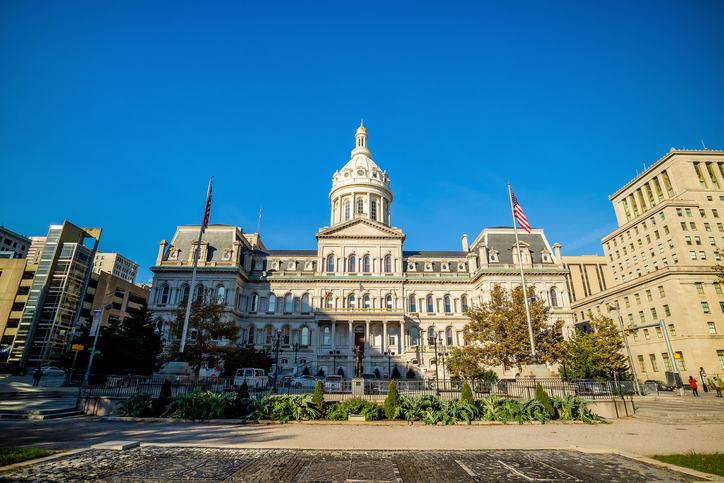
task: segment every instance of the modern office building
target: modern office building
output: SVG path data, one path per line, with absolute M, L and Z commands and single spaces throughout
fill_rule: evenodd
M 92 262 L 101 234 L 101 228 L 80 228 L 66 221 L 61 225 L 52 225 L 48 232 L 15 336 L 8 360 L 26 367 L 34 367 L 42 365 L 56 365 L 65 349 L 64 336 L 76 323 L 83 298 L 90 276 Z
M 93 272 L 96 273 L 106 272 L 127 281 L 131 283 L 135 283 L 135 279 L 138 269 L 138 264 L 128 259 L 117 253 L 97 252 L 94 259 L 93 266 Z
M 272 347 L 279 331 L 282 354 L 278 365 L 283 373 L 295 372 L 306 366 L 312 371 L 353 373 L 353 348 L 364 348 L 363 371 L 386 373 L 396 365 L 402 374 L 409 368 L 424 376 L 434 375 L 436 357 L 427 337 L 438 334 L 438 351 L 445 352 L 464 345 L 465 309 L 488 300 L 491 288 L 496 284 L 512 289 L 520 284 L 519 257 L 523 260 L 528 283 L 535 286 L 536 295 L 552 307 L 551 321 L 564 320 L 566 330 L 572 330 L 573 321 L 560 244 L 550 245 L 541 228 L 520 234 L 521 254 L 517 250 L 512 227 L 485 228 L 469 245 L 467 235 L 463 235 L 461 251 L 404 251 L 405 233 L 391 224 L 393 195 L 389 175 L 371 159 L 366 128 L 359 126 L 350 160 L 333 175 L 330 202 L 330 225 L 316 232 L 317 248 L 310 250 L 268 250 L 256 234 L 245 234 L 239 226 L 209 225 L 201 242 L 196 286 L 190 287 L 193 258 L 198 242 L 199 226 L 179 226 L 170 242 L 161 241 L 155 267 L 150 307 L 158 315 L 168 320 L 181 301 L 201 296 L 202 288 L 228 303 L 227 314 L 239 326 L 240 342 L 259 347 Z M 500 375 L 514 376 L 517 368 L 494 367 Z
M 30 236 L 31 244 L 28 250 L 27 257 L 27 264 L 38 264 L 44 248 L 46 240 L 46 237 Z
M 26 237 L 13 232 L 7 229 L 3 226 L 0 226 L 0 259 L 4 258 L 17 259 L 25 259 L 32 240 Z
M 584 255 L 580 256 L 564 256 L 563 259 L 564 268 L 568 269 L 567 278 L 567 287 L 571 297 L 571 306 L 573 310 L 575 327 L 579 330 L 586 332 L 590 331 L 590 322 L 584 319 L 580 319 L 575 309 L 583 300 L 607 289 L 612 285 L 612 283 L 606 257 L 595 255 Z
M 26 265 L 26 259 L 0 259 L 0 360 L 5 361 L 8 356 L 16 335 L 23 312 L 27 301 L 37 265 Z
M 633 329 L 628 339 L 637 372 L 640 379 L 664 379 L 664 371 L 672 371 L 673 365 L 665 343 L 663 331 L 657 328 L 635 330 L 636 326 L 663 320 L 685 381 L 688 375 L 697 375 L 701 366 L 709 373 L 724 375 L 724 293 L 711 266 L 722 263 L 719 251 L 724 245 L 724 151 L 699 150 L 672 150 L 609 197 L 613 204 L 619 227 L 602 239 L 605 257 L 610 271 L 606 289 L 573 301 L 572 306 L 579 323 L 590 320 L 590 314 L 604 314 L 616 318 L 616 311 L 607 311 L 607 303 L 619 306 L 625 325 Z
M 104 310 L 101 325 L 105 325 L 116 320 L 121 322 L 132 314 L 128 311 L 140 309 L 142 305 L 148 303 L 150 291 L 107 272 L 94 273 L 91 276 L 86 293 L 84 304 L 79 319 L 78 325 L 86 325 L 90 327 L 95 311 L 102 309 L 103 301 L 106 295 L 113 294 L 106 300 L 106 305 L 111 305 L 110 309 Z

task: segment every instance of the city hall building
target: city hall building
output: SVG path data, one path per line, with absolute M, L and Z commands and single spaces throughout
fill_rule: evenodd
M 521 253 L 517 250 L 512 227 L 485 228 L 469 244 L 467 235 L 462 235 L 461 251 L 404 251 L 405 233 L 391 224 L 393 195 L 390 176 L 372 160 L 366 128 L 358 127 L 350 161 L 333 174 L 330 200 L 330 224 L 316 232 L 316 250 L 268 250 L 258 235 L 245 233 L 240 226 L 210 225 L 201 240 L 196 286 L 190 287 L 193 257 L 198 241 L 199 225 L 179 226 L 170 243 L 161 240 L 155 267 L 150 308 L 165 321 L 186 297 L 200 297 L 204 289 L 227 303 L 227 314 L 239 327 L 239 343 L 276 349 L 277 336 L 280 341 L 280 374 L 298 373 L 308 368 L 312 374 L 322 371 L 353 376 L 354 347 L 364 348 L 363 372 L 386 373 L 396 366 L 403 376 L 410 367 L 421 377 L 435 374 L 435 348 L 429 346 L 430 334 L 438 334 L 438 352 L 447 352 L 464 345 L 465 309 L 488 300 L 491 288 L 497 284 L 510 289 L 520 284 L 519 256 L 523 263 L 527 283 L 535 287 L 533 296 L 551 305 L 551 321 L 564 320 L 566 332 L 574 326 L 560 244 L 550 245 L 541 228 L 519 233 Z M 493 367 L 501 376 L 515 376 L 516 367 Z

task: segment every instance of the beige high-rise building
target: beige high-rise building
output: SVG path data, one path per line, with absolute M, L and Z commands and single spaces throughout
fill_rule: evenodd
M 585 255 L 581 256 L 562 256 L 564 268 L 569 270 L 566 276 L 566 284 L 571 297 L 572 309 L 579 302 L 606 290 L 613 285 L 608 266 L 606 257 L 595 255 Z M 574 316 L 575 327 L 581 331 L 586 332 L 590 330 L 590 324 L 585 320 L 579 317 L 575 311 Z
M 106 272 L 134 284 L 138 269 L 138 264 L 128 259 L 117 253 L 97 252 L 94 258 L 93 267 L 93 272 L 99 274 L 102 272 Z
M 724 151 L 672 150 L 609 197 L 613 204 L 620 227 L 602 239 L 605 257 L 610 271 L 608 288 L 574 300 L 571 305 L 579 324 L 590 320 L 590 314 L 602 313 L 616 318 L 615 311 L 608 313 L 604 301 L 619 305 L 624 324 L 630 328 L 663 320 L 670 336 L 673 350 L 680 358 L 678 362 L 684 381 L 691 375 L 698 377 L 699 368 L 703 366 L 709 375 L 724 373 L 724 293 L 711 266 L 722 263 L 717 250 L 724 247 Z M 639 379 L 664 379 L 664 372 L 673 370 L 662 332 L 658 327 L 632 331 L 628 339 Z

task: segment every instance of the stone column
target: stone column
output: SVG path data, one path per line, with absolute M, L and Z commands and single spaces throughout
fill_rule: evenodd
M 354 337 L 353 326 L 353 322 L 350 320 L 348 323 L 349 332 L 348 337 L 348 345 L 350 352 L 354 347 Z
M 157 267 L 159 264 L 160 266 L 163 259 L 167 245 L 168 247 L 168 242 L 165 240 L 163 240 L 159 242 L 159 250 L 156 263 Z
M 336 321 L 332 321 L 331 336 L 331 349 L 334 350 L 336 349 Z
M 364 339 L 365 343 L 364 347 L 366 356 L 369 356 L 369 352 L 370 344 L 369 339 L 371 334 L 370 333 L 370 323 L 368 319 L 365 323 L 366 324 L 365 331 L 365 337 Z
M 405 323 L 404 318 L 400 323 L 400 332 L 399 353 L 401 354 L 405 354 L 406 350 L 406 342 Z
M 388 345 L 388 339 L 387 341 L 388 335 L 388 328 L 387 323 L 385 320 L 383 323 L 383 333 L 381 345 L 381 352 L 385 352 Z

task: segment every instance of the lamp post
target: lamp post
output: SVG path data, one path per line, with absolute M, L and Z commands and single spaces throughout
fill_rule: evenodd
M 623 320 L 621 316 L 619 306 L 617 300 L 615 303 L 615 309 L 617 313 L 619 320 L 621 328 L 622 336 L 624 340 L 628 355 L 630 364 L 634 377 L 634 381 L 638 396 L 641 396 L 641 391 L 639 386 L 638 379 L 634 363 L 626 335 L 626 329 L 623 323 Z M 610 311 L 612 307 L 607 301 L 601 301 L 606 306 L 608 311 Z
M 435 362 L 436 370 L 436 393 L 438 397 L 440 393 L 439 389 L 439 385 L 438 366 L 439 366 L 437 358 L 437 340 L 438 334 L 434 330 L 429 338 L 428 343 L 429 346 L 434 346 L 434 353 L 436 358 Z
M 293 348 L 293 349 L 295 353 L 294 365 L 296 366 L 297 362 L 297 355 L 299 348 L 299 343 L 294 343 Z
M 106 302 L 108 298 L 114 295 L 121 290 L 117 290 L 104 296 L 100 316 L 98 322 L 98 326 L 95 333 L 94 340 L 88 365 L 86 373 L 83 382 L 81 383 L 81 387 L 88 382 L 89 377 L 93 361 L 97 343 L 101 327 L 104 310 L 106 309 Z M 108 309 L 112 308 L 112 304 L 108 304 Z
M 392 379 L 391 374 L 391 357 L 395 355 L 395 353 L 393 352 L 383 352 L 384 356 L 388 358 L 388 376 L 391 380 Z
M 277 390 L 277 377 L 279 370 L 279 359 L 280 347 L 281 333 L 281 329 L 278 329 L 276 333 L 277 334 L 276 347 L 276 360 L 274 376 L 274 384 L 273 384 L 275 393 Z
M 333 363 L 332 374 L 335 375 L 336 373 L 336 358 L 340 353 L 340 351 L 339 350 L 335 350 L 333 351 L 329 351 L 329 354 L 333 356 Z
M 443 358 L 442 359 L 442 364 L 443 384 L 446 389 L 445 368 L 445 357 L 449 355 L 449 353 L 445 352 L 444 351 L 444 347 L 443 343 L 442 334 L 440 334 L 440 346 L 441 352 L 437 352 L 437 357 Z M 440 359 L 435 359 L 438 360 Z

